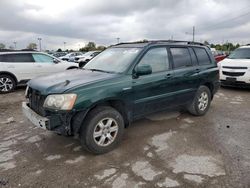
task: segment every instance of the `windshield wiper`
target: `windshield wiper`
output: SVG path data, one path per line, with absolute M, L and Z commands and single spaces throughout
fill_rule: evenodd
M 97 69 L 88 69 L 88 70 L 101 72 L 110 73 L 116 73 L 113 71 L 108 71 Z

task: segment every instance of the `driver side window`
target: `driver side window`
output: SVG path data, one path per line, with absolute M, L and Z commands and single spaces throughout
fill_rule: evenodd
M 35 62 L 44 63 L 53 63 L 54 59 L 51 57 L 44 54 L 32 54 L 33 58 L 34 58 Z
M 167 49 L 163 47 L 161 48 L 155 48 L 151 49 L 145 54 L 141 60 L 140 59 L 139 65 L 144 65 L 146 64 L 151 66 L 152 68 L 152 73 L 160 72 L 165 71 L 169 69 L 169 63 Z

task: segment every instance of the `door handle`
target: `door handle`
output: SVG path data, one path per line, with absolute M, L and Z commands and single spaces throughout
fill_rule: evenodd
M 195 72 L 198 73 L 200 72 L 200 69 L 196 68 L 198 69 L 195 69 Z
M 169 74 L 166 75 L 165 78 L 168 79 L 172 78 L 173 75 L 169 73 Z

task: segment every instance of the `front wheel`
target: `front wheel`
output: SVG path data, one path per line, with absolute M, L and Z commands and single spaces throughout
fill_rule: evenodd
M 92 153 L 97 154 L 101 154 L 106 153 L 114 149 L 120 142 L 121 141 L 124 129 L 124 122 L 123 118 L 119 112 L 113 108 L 111 107 L 105 106 L 101 106 L 94 109 L 87 115 L 86 119 L 83 123 L 80 132 L 80 139 L 82 146 Z
M 0 93 L 2 94 L 12 92 L 16 87 L 16 83 L 15 79 L 12 76 L 4 74 L 2 75 L 0 75 Z
M 208 110 L 210 106 L 211 100 L 211 93 L 208 87 L 204 86 L 200 86 L 191 104 L 189 105 L 188 110 L 192 115 L 201 116 L 205 114 Z

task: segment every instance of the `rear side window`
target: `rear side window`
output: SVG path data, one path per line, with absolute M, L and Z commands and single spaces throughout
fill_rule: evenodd
M 205 49 L 203 48 L 194 48 L 194 50 L 196 54 L 198 61 L 199 64 L 202 65 L 210 64 L 211 62 L 211 61 Z
M 192 64 L 190 54 L 188 49 L 186 48 L 170 48 L 171 53 L 173 58 L 174 68 L 182 68 L 192 66 Z
M 151 66 L 152 67 L 152 71 L 153 73 L 158 72 L 165 71 L 169 69 L 169 65 L 167 49 L 165 48 L 155 48 L 151 49 L 144 55 L 139 64 L 139 65 L 146 64 Z
M 0 56 L 0 61 L 3 62 L 11 62 L 16 63 L 21 62 L 25 63 L 34 62 L 34 60 L 32 56 L 31 55 L 31 54 L 26 53 L 24 54 L 5 54 Z
M 35 62 L 44 63 L 53 63 L 53 58 L 49 56 L 42 54 L 34 54 L 36 53 L 32 54 L 33 58 L 34 58 Z

